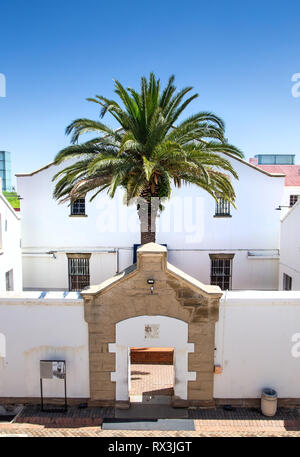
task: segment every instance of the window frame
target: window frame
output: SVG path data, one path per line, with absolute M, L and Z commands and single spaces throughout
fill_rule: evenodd
M 68 283 L 69 291 L 79 291 L 79 292 L 85 288 L 90 286 L 90 260 L 91 254 L 83 254 L 77 253 L 79 254 L 67 254 L 68 262 Z M 77 274 L 73 272 L 77 270 Z
M 299 195 L 292 194 L 291 193 L 290 198 L 289 204 L 290 208 L 294 206 L 297 202 L 299 198 Z M 295 200 L 294 202 L 292 201 Z
M 225 217 L 232 217 L 231 212 L 231 207 L 230 202 L 223 197 L 218 197 L 218 201 L 216 203 L 215 212 L 214 217 L 220 218 Z
M 70 216 L 72 216 L 81 217 L 86 216 L 86 205 L 85 198 L 80 198 L 71 203 L 70 208 Z M 75 211 L 76 206 L 73 205 L 78 205 L 78 209 Z M 83 212 L 82 210 L 83 207 Z M 81 208 L 81 212 L 80 210 Z
M 286 291 L 291 291 L 292 289 L 292 280 L 293 278 L 285 273 L 283 273 L 283 290 Z
M 14 291 L 14 278 L 13 269 L 9 269 L 5 274 L 5 277 L 6 291 Z
M 222 253 L 218 254 L 209 254 L 211 262 L 210 271 L 210 285 L 217 285 L 223 290 L 232 290 L 233 263 L 233 259 L 235 254 L 227 254 Z M 219 274 L 216 274 L 216 269 L 220 269 L 224 271 Z M 229 274 L 225 274 L 225 270 L 229 268 Z M 223 266 L 219 263 L 223 262 Z M 219 278 L 223 278 L 222 279 L 218 281 Z M 225 285 L 228 284 L 228 287 Z

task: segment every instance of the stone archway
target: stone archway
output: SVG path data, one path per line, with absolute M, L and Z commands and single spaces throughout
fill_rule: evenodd
M 183 400 L 187 400 L 188 381 L 196 379 L 196 372 L 188 372 L 188 353 L 194 352 L 194 343 L 188 343 L 188 325 L 186 322 L 173 318 L 165 316 L 139 316 L 126 319 L 116 324 L 116 344 L 109 344 L 109 352 L 114 352 L 116 355 L 116 371 L 111 373 L 111 380 L 116 383 L 116 401 L 129 401 L 128 392 L 129 392 L 128 383 L 128 347 L 136 346 L 145 347 L 170 347 L 174 348 L 174 364 L 175 370 L 174 397 Z M 146 329 L 151 327 L 155 329 L 156 334 L 153 338 L 148 336 Z
M 136 323 L 135 331 L 140 332 L 144 327 L 138 327 L 139 320 L 130 320 L 141 316 L 153 317 L 155 322 L 164 317 L 180 321 L 187 330 L 187 379 L 177 379 L 178 386 L 185 384 L 186 390 L 177 389 L 177 395 L 173 401 L 176 406 L 196 405 L 201 406 L 213 404 L 214 348 L 215 323 L 218 319 L 219 303 L 222 292 L 219 287 L 204 285 L 168 263 L 166 248 L 153 242 L 138 248 L 137 263 L 128 268 L 123 272 L 109 279 L 98 286 L 93 286 L 83 291 L 85 319 L 88 323 L 89 333 L 90 395 L 90 403 L 96 405 L 115 405 L 121 402 L 129 403 L 124 394 L 126 385 L 122 391 L 122 382 L 126 384 L 126 378 L 116 358 L 118 341 L 118 332 L 127 322 Z M 123 335 L 121 345 L 128 347 L 132 343 L 128 334 L 128 339 Z M 163 325 L 162 329 L 165 334 L 160 337 L 166 340 L 166 329 Z

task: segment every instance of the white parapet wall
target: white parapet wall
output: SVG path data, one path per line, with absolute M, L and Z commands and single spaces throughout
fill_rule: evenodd
M 300 291 L 278 291 L 274 292 L 260 291 L 228 291 L 223 296 L 220 302 L 219 320 L 216 325 L 215 356 L 215 363 L 222 366 L 222 374 L 215 374 L 214 385 L 214 397 L 222 399 L 247 398 L 259 398 L 264 387 L 270 387 L 276 390 L 279 398 L 300 398 Z
M 45 359 L 61 359 L 66 360 L 67 374 L 67 396 L 71 398 L 89 398 L 88 328 L 84 318 L 83 300 L 77 292 L 25 292 L 19 293 L 7 292 L 0 295 L 0 397 L 12 397 L 31 398 L 40 396 L 40 374 L 39 361 Z M 44 381 L 44 397 L 64 397 L 64 381 L 53 379 Z
M 259 398 L 264 387 L 273 387 L 278 393 L 279 398 L 300 399 L 300 291 L 228 291 L 221 297 L 219 320 L 216 325 L 215 354 L 215 364 L 222 366 L 222 373 L 214 375 L 214 398 L 219 399 L 244 399 Z M 45 359 L 65 359 L 67 366 L 67 394 L 69 398 L 89 398 L 89 372 L 88 327 L 84 319 L 84 310 L 83 301 L 79 293 L 75 292 L 1 292 L 0 299 L 0 399 L 23 398 L 40 398 L 40 380 L 39 361 Z M 63 382 L 59 380 L 46 380 L 44 384 L 44 396 L 49 397 L 63 397 Z

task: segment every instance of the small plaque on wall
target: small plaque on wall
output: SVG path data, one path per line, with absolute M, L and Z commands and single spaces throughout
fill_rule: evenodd
M 146 324 L 145 327 L 145 339 L 158 339 L 160 336 L 160 325 L 158 324 Z

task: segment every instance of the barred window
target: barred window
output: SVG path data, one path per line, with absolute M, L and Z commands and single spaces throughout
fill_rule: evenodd
M 68 259 L 69 279 L 69 291 L 80 291 L 84 288 L 90 285 L 89 259 L 90 255 L 87 256 L 81 255 L 77 257 L 72 255 L 70 258 L 70 254 Z
M 71 205 L 71 215 L 85 215 L 85 199 L 76 199 Z
M 284 273 L 283 276 L 283 290 L 292 290 L 292 277 L 291 277 L 288 275 Z
M 12 269 L 5 273 L 6 285 L 6 291 L 12 291 L 14 290 L 13 277 L 13 269 Z
M 298 200 L 298 195 L 290 195 L 290 207 L 294 206 Z
M 217 202 L 216 203 L 216 207 L 215 216 L 230 216 L 230 202 L 223 198 L 219 198 Z
M 230 290 L 232 286 L 232 264 L 233 254 L 223 254 L 225 255 L 220 254 L 219 256 L 214 254 L 210 254 L 211 262 L 211 285 L 217 285 L 223 290 Z

